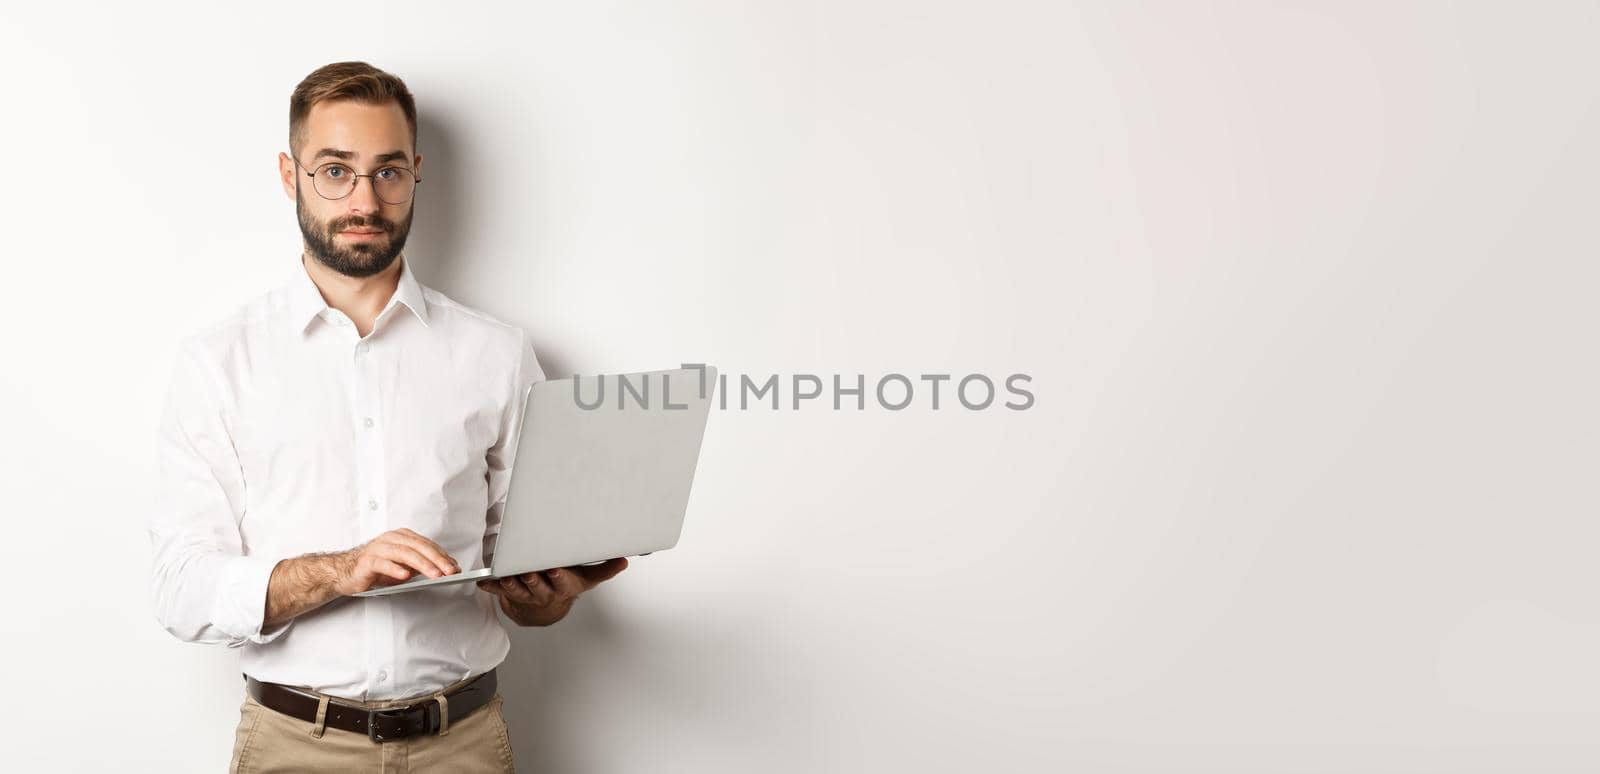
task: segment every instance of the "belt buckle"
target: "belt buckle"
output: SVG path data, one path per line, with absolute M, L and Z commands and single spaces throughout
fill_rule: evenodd
M 370 739 L 378 743 L 404 738 L 410 735 L 409 730 L 402 731 L 399 736 L 386 737 L 379 734 L 376 721 L 377 717 L 398 718 L 404 718 L 405 714 L 412 710 L 414 706 L 377 710 L 369 710 L 367 714 L 367 723 Z

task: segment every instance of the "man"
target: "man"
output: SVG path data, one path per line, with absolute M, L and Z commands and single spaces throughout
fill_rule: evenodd
M 291 95 L 289 153 L 278 156 L 284 193 L 294 200 L 305 249 L 288 282 L 181 343 L 160 428 L 161 496 L 149 526 L 155 550 L 151 591 L 159 624 L 181 640 L 239 647 L 246 688 L 230 771 L 512 771 L 513 761 L 494 670 L 510 647 L 495 608 L 521 626 L 546 626 L 563 619 L 578 596 L 626 568 L 626 559 L 382 597 L 350 597 L 371 587 L 487 566 L 498 537 L 526 394 L 544 375 L 525 332 L 418 283 L 403 252 L 422 166 L 413 98 L 401 80 L 364 62 L 322 66 L 303 80 Z

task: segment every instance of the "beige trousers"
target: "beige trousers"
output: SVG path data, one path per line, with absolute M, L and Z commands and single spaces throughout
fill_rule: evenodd
M 490 702 L 463 718 L 449 718 L 443 735 L 420 735 L 382 743 L 374 742 L 363 734 L 327 727 L 292 717 L 263 706 L 247 693 L 241 706 L 232 758 L 228 771 L 232 774 L 273 774 L 283 772 L 338 772 L 342 774 L 388 774 L 392 772 L 448 772 L 452 774 L 502 774 L 514 771 L 513 754 L 502 710 L 503 698 L 498 692 Z M 371 709 L 383 709 L 415 702 L 416 698 L 390 701 L 341 701 Z M 467 681 L 445 687 L 444 693 Z

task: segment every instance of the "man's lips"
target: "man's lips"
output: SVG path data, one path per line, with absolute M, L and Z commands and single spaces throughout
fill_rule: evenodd
M 384 232 L 380 230 L 356 229 L 340 231 L 339 233 L 351 236 L 374 236 L 383 234 Z

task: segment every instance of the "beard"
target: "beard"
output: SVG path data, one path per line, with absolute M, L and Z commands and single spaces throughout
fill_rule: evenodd
M 390 266 L 404 248 L 412 221 L 414 208 L 409 208 L 403 221 L 397 223 L 376 215 L 366 216 L 348 215 L 326 222 L 317 221 L 305 207 L 298 184 L 296 188 L 296 214 L 306 247 L 316 259 L 329 268 L 344 275 L 359 278 L 378 274 Z M 339 232 L 350 228 L 379 229 L 385 234 L 383 239 L 342 245 L 335 241 Z

